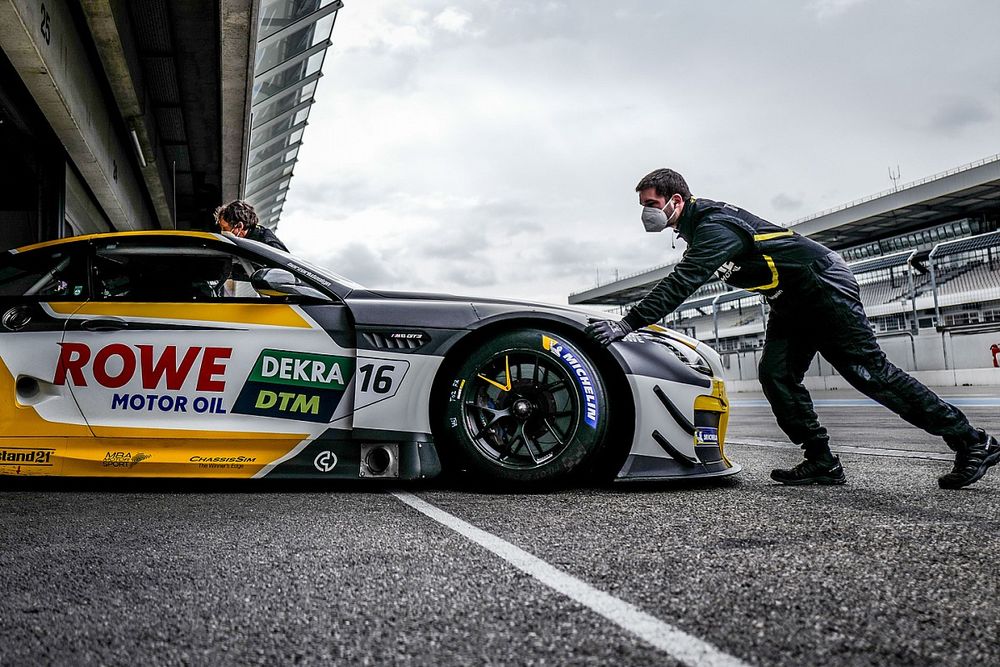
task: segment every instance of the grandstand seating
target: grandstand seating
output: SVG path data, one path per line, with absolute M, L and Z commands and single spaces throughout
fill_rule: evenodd
M 946 282 L 940 286 L 940 294 L 960 294 L 964 293 L 975 294 L 995 292 L 995 298 L 1000 298 L 1000 270 L 991 268 L 982 260 L 970 262 L 960 268 L 964 269 L 951 274 Z

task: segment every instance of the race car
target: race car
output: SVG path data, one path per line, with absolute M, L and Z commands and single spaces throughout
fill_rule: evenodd
M 726 476 L 741 470 L 724 453 L 728 406 L 719 356 L 705 344 L 664 328 L 646 328 L 604 349 L 583 334 L 590 313 L 565 307 L 491 299 L 371 290 L 270 246 L 226 234 L 157 231 L 101 234 L 60 239 L 0 253 L 0 475 L 252 478 L 312 477 L 358 479 L 413 479 L 433 477 L 446 468 L 514 486 L 594 476 L 624 480 Z

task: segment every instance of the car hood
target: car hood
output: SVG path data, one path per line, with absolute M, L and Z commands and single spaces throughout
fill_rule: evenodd
M 398 326 L 422 326 L 446 328 L 465 328 L 482 320 L 520 315 L 549 316 L 583 326 L 590 319 L 601 315 L 597 313 L 569 306 L 526 301 L 483 297 L 472 297 L 449 294 L 379 290 L 358 290 L 351 293 L 347 300 L 357 323 L 363 325 Z

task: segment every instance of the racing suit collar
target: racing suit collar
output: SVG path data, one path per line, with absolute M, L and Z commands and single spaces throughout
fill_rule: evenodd
M 691 195 L 685 203 L 685 205 L 680 217 L 677 222 L 677 231 L 679 236 L 687 242 L 689 242 L 693 236 L 694 229 L 701 216 L 697 204 L 697 198 Z

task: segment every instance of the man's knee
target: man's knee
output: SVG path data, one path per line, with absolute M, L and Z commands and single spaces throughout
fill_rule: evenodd
M 785 364 L 780 363 L 776 360 L 765 355 L 761 359 L 758 364 L 758 378 L 762 386 L 766 389 L 782 385 L 787 384 L 789 379 L 786 372 Z
M 876 391 L 887 385 L 889 379 L 891 366 L 884 355 L 875 355 L 870 358 L 859 360 L 854 360 L 836 367 L 839 372 L 856 388 L 864 392 Z

